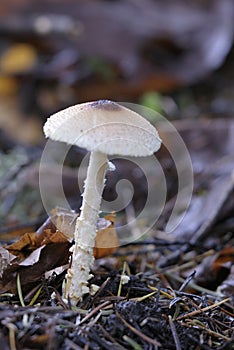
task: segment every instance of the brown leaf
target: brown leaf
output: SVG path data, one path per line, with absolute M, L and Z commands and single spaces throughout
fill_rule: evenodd
M 68 239 L 64 236 L 62 232 L 57 231 L 53 232 L 49 229 L 44 229 L 39 235 L 36 231 L 36 233 L 27 233 L 22 236 L 18 241 L 6 247 L 7 250 L 13 254 L 17 256 L 20 261 L 28 257 L 31 252 L 45 245 L 47 245 L 53 243 L 66 243 Z
M 227 296 L 233 296 L 234 286 L 234 264 L 231 269 L 230 273 L 226 280 L 225 279 L 219 287 L 219 290 L 224 294 Z
M 99 218 L 97 225 L 98 230 L 95 243 L 94 254 L 95 258 L 98 258 L 106 256 L 112 253 L 116 250 L 119 245 L 118 238 L 114 226 L 115 214 L 111 213 L 103 218 Z M 55 229 L 55 227 L 67 237 L 67 239 L 73 239 L 75 227 L 76 220 L 78 216 L 75 212 L 59 208 L 55 208 L 52 212 L 51 220 L 45 222 L 44 231 L 46 227 L 50 227 L 50 229 Z
M 0 281 L 0 292 L 6 292 L 17 293 L 16 275 L 20 275 L 21 286 L 23 293 L 27 293 L 33 288 L 37 286 L 43 279 L 47 279 L 54 274 L 57 275 L 64 273 L 69 263 L 69 258 L 71 254 L 69 250 L 72 244 L 73 236 L 77 215 L 75 212 L 62 209 L 54 209 L 52 214 L 38 230 L 37 232 L 24 234 L 18 241 L 5 248 L 7 249 L 2 248 L 2 254 L 0 253 L 0 258 L 7 263 L 2 271 L 2 275 Z M 114 229 L 114 213 L 100 219 L 98 222 L 98 230 L 94 252 L 95 257 L 98 258 L 108 255 L 115 251 L 118 245 L 118 241 L 116 233 Z M 12 257 L 16 259 L 12 263 Z
M 234 248 L 230 246 L 227 246 L 219 252 L 205 258 L 197 268 L 196 281 L 201 285 L 207 288 L 214 290 L 219 287 L 220 284 L 228 277 L 230 273 L 231 267 L 234 261 Z
M 27 348 L 40 349 L 47 345 L 50 339 L 50 334 L 48 333 L 49 334 L 45 333 L 47 334 L 39 334 L 41 335 L 36 334 L 28 337 L 24 343 L 24 344 Z
M 21 266 L 29 266 L 33 265 L 38 262 L 41 254 L 41 252 L 44 247 L 45 246 L 42 246 L 40 247 L 35 250 L 25 259 L 20 263 L 18 264 Z
M 13 254 L 17 256 L 21 259 L 25 258 L 27 256 L 26 252 L 28 251 L 30 252 L 35 249 L 37 248 L 37 247 L 35 239 L 35 234 L 34 232 L 32 233 L 25 233 L 19 240 L 12 244 L 6 247 L 7 250 Z
M 41 251 L 40 257 L 39 261 L 29 266 L 22 266 L 17 263 L 10 265 L 4 270 L 2 278 L 0 281 L 0 289 L 1 293 L 8 292 L 15 294 L 17 293 L 17 289 L 16 278 L 18 273 L 20 275 L 21 287 L 24 294 L 28 292 L 40 283 L 41 283 L 44 278 L 45 272 L 55 268 L 61 266 L 68 264 L 70 254 L 69 249 L 72 245 L 68 242 L 66 243 L 52 243 L 45 246 Z
M 212 269 L 215 275 L 217 276 L 222 268 L 225 267 L 227 267 L 229 264 L 231 267 L 231 263 L 234 263 L 234 248 L 229 246 L 227 246 L 219 252 L 213 264 Z
M 116 250 L 119 245 L 119 243 L 116 232 L 114 228 L 114 219 L 115 217 L 113 213 L 109 215 L 104 218 L 106 226 L 105 227 L 98 230 L 95 242 L 94 253 L 95 258 L 99 258 L 104 257 L 116 251 Z M 109 223 L 108 225 L 106 224 Z

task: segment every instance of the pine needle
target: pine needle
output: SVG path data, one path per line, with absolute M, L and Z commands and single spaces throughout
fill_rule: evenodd
M 41 292 L 42 288 L 42 285 L 37 291 L 31 300 L 29 304 L 30 306 L 34 305 L 34 304 L 39 296 Z
M 21 305 L 22 306 L 24 307 L 25 305 L 23 296 L 22 291 L 20 279 L 20 276 L 18 272 L 17 277 L 17 289 L 19 298 Z

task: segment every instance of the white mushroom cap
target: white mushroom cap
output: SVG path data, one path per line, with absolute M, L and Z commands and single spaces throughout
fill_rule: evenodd
M 140 156 L 146 156 L 151 155 L 159 149 L 161 144 L 161 140 L 155 128 L 145 119 L 137 113 L 114 102 L 107 100 L 100 100 L 98 101 L 84 103 L 72 106 L 56 113 L 48 119 L 44 126 L 44 131 L 45 135 L 53 140 L 61 141 L 87 149 L 89 151 L 97 151 L 111 155 Z

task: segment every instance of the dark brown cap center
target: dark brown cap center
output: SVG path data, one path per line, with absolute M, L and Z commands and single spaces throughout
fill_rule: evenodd
M 104 110 L 113 111 L 117 111 L 121 110 L 121 107 L 116 103 L 112 101 L 108 100 L 96 100 L 98 101 L 90 102 L 90 106 L 93 108 L 101 109 Z

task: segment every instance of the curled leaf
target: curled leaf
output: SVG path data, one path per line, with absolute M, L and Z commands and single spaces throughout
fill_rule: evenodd
M 31 289 L 37 287 L 42 281 L 51 279 L 55 282 L 56 278 L 64 274 L 69 265 L 70 257 L 71 253 L 70 248 L 72 245 L 75 223 L 78 215 L 75 212 L 62 209 L 54 209 L 51 215 L 41 227 L 35 232 L 24 234 L 19 240 L 5 248 L 1 248 L 0 253 L 0 293 L 10 292 L 16 295 L 17 291 L 17 285 L 16 276 L 20 273 L 21 286 L 23 294 L 30 292 Z M 98 225 L 98 229 L 94 251 L 95 258 L 99 258 L 112 253 L 117 249 L 118 243 L 116 232 L 114 228 L 114 213 L 99 220 Z M 61 286 L 61 278 L 59 282 Z

